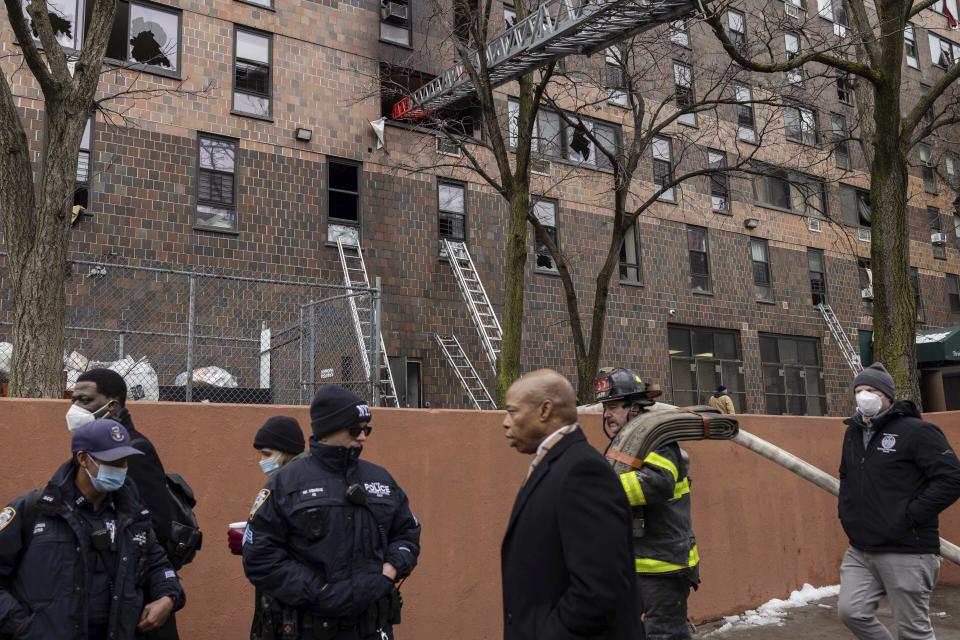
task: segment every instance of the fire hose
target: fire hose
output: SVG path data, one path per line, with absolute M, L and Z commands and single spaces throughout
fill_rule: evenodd
M 740 429 L 737 420 L 733 417 L 721 414 L 710 406 L 697 406 L 688 408 L 667 408 L 641 414 L 626 424 L 612 441 L 606 455 L 618 474 L 641 467 L 646 456 L 651 452 L 671 442 L 702 440 L 729 440 L 783 467 L 835 496 L 839 494 L 839 480 L 793 454 L 761 438 Z M 943 557 L 960 566 L 960 547 L 940 537 L 940 552 Z

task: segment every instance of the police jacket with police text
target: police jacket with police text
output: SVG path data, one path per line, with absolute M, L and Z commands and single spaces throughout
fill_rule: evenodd
M 898 401 L 870 422 L 874 431 L 866 447 L 863 442 L 864 421 L 858 412 L 848 420 L 839 472 L 840 482 L 838 508 L 840 520 L 852 546 L 864 551 L 903 553 L 939 553 L 938 514 L 960 497 L 960 462 L 941 430 L 922 419 L 914 404 L 908 401 Z
M 419 552 L 420 525 L 409 509 L 407 497 L 386 470 L 376 465 L 359 459 L 359 449 L 322 445 L 311 439 L 311 456 L 285 465 L 273 476 L 254 504 L 243 545 L 243 560 L 246 576 L 258 588 L 284 605 L 325 618 L 346 618 L 358 616 L 373 604 L 390 593 L 393 583 L 382 574 L 383 563 L 388 562 L 396 568 L 400 579 L 409 575 L 416 565 Z M 366 504 L 348 500 L 347 490 L 353 484 L 362 488 Z
M 667 574 L 687 570 L 699 564 L 699 556 L 692 528 L 690 489 L 687 467 L 679 446 L 675 443 L 670 443 L 648 454 L 641 469 L 620 473 L 620 480 L 631 506 L 638 507 L 638 514 L 642 509 L 643 523 L 643 534 L 634 537 L 635 565 L 636 572 L 642 574 Z
M 86 584 L 89 576 L 88 558 L 92 557 L 89 532 L 77 511 L 76 464 L 72 459 L 60 468 L 40 495 L 33 514 L 28 518 L 25 513 L 26 496 L 19 498 L 0 512 L 0 637 L 21 640 L 87 640 L 88 608 Z M 115 550 L 108 629 L 110 640 L 133 640 L 144 605 L 165 596 L 172 596 L 177 610 L 184 605 L 184 595 L 177 577 L 151 527 L 150 513 L 142 507 L 135 486 L 128 480 L 120 489 L 109 495 L 116 510 Z

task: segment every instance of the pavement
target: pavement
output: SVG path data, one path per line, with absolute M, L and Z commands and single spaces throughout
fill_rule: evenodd
M 724 620 L 698 625 L 696 639 L 737 640 L 854 640 L 853 636 L 837 618 L 837 597 L 824 599 L 796 609 L 786 610 L 781 626 L 746 627 L 738 626 L 723 632 L 716 631 L 724 624 Z M 934 591 L 931 601 L 931 616 L 937 640 L 960 640 L 960 588 L 939 587 Z M 884 599 L 878 611 L 878 617 L 893 635 L 897 636 L 891 612 Z

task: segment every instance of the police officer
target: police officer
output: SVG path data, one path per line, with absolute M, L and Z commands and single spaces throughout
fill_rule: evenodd
M 172 612 L 184 606 L 184 595 L 177 577 L 151 527 L 150 514 L 140 503 L 136 488 L 126 477 L 127 457 L 142 454 L 131 446 L 129 433 L 122 425 L 110 419 L 98 419 L 76 430 L 72 437 L 73 457 L 59 468 L 44 490 L 28 493 L 0 511 L 0 636 L 28 640 L 126 640 L 161 627 Z
M 276 602 L 275 620 L 276 638 L 306 640 L 380 640 L 392 638 L 391 626 L 399 622 L 400 599 L 395 583 L 412 573 L 419 554 L 420 525 L 409 510 L 407 497 L 384 468 L 359 459 L 365 441 L 372 429 L 369 405 L 348 390 L 332 384 L 317 392 L 310 408 L 312 433 L 309 457 L 288 464 L 272 476 L 255 501 L 244 537 L 243 556 L 245 573 L 252 583 Z
M 691 638 L 687 618 L 687 601 L 691 587 L 695 589 L 699 583 L 699 554 L 692 529 L 690 489 L 686 456 L 674 441 L 648 454 L 641 469 L 620 474 L 620 479 L 636 518 L 642 519 L 643 528 L 635 528 L 634 546 L 639 610 L 644 615 L 644 627 L 647 640 L 687 640 Z M 603 403 L 604 430 L 611 440 L 631 420 L 655 404 L 652 398 L 659 395 L 659 388 L 643 382 L 637 372 L 621 368 L 601 370 L 594 381 L 595 400 Z

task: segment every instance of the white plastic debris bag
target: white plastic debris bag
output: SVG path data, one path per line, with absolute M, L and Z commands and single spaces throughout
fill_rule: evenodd
M 200 368 L 193 370 L 193 384 L 203 384 L 215 387 L 228 388 L 236 388 L 238 385 L 236 378 L 224 369 L 214 366 Z M 177 386 L 186 386 L 187 376 L 187 372 L 182 372 L 176 376 L 174 384 Z
M 79 376 L 84 372 L 97 368 L 107 368 L 117 372 L 123 377 L 127 385 L 128 395 L 128 400 L 144 400 L 155 401 L 159 400 L 159 384 L 158 375 L 146 357 L 135 360 L 129 355 L 122 360 L 110 362 L 102 362 L 92 361 L 77 352 L 73 352 L 64 358 L 64 362 L 67 373 L 67 389 L 73 389 Z

